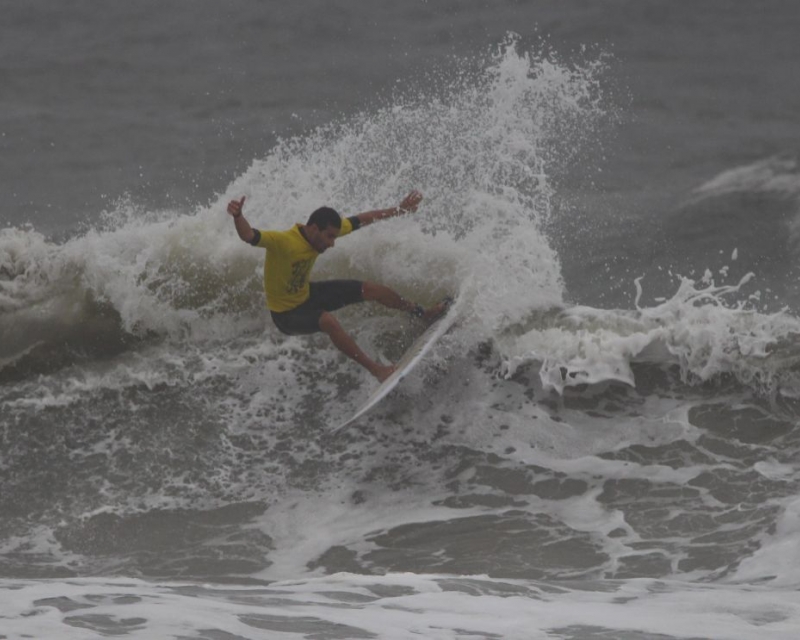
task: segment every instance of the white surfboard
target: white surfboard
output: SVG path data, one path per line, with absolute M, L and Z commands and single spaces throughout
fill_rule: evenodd
M 374 390 L 363 404 L 353 416 L 332 430 L 333 435 L 352 423 L 362 416 L 381 400 L 416 366 L 435 343 L 452 325 L 457 315 L 456 310 L 456 303 L 454 302 L 445 314 L 430 325 L 412 344 L 397 363 L 395 371 Z

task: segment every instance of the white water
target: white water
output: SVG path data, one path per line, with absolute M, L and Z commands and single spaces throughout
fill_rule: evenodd
M 607 637 L 633 637 L 702 638 L 709 640 L 793 640 L 800 625 L 800 602 L 794 591 L 730 585 L 690 585 L 668 581 L 640 580 L 607 585 L 600 590 L 594 584 L 563 586 L 556 590 L 545 584 L 493 580 L 485 576 L 461 577 L 403 574 L 364 576 L 338 574 L 310 580 L 281 582 L 255 587 L 166 584 L 150 584 L 137 580 L 80 579 L 69 583 L 19 582 L 3 590 L 5 637 L 22 637 L 78 639 L 122 634 L 131 638 L 175 637 L 192 638 L 301 638 L 305 637 L 385 639 L 495 637 L 513 640 Z

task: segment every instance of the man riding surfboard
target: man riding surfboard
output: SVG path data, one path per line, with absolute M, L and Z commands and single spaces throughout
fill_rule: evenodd
M 318 256 L 334 246 L 337 239 L 373 222 L 396 216 L 415 212 L 422 199 L 422 194 L 413 190 L 395 207 L 370 211 L 345 218 L 331 207 L 322 207 L 314 211 L 305 224 L 296 224 L 287 231 L 264 231 L 252 228 L 243 214 L 245 197 L 229 202 L 227 212 L 232 216 L 239 237 L 250 245 L 265 249 L 264 284 L 267 306 L 278 329 L 286 335 L 301 335 L 324 331 L 339 350 L 366 369 L 381 382 L 390 376 L 394 369 L 394 365 L 383 365 L 370 358 L 341 326 L 331 312 L 348 305 L 366 301 L 375 301 L 389 308 L 405 311 L 425 321 L 430 321 L 439 316 L 447 308 L 447 300 L 427 309 L 405 299 L 387 286 L 368 281 L 350 280 L 309 281 L 311 270 Z

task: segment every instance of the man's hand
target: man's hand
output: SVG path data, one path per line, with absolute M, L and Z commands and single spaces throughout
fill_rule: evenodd
M 402 214 L 406 213 L 415 212 L 423 197 L 420 191 L 414 190 L 405 197 L 401 202 L 398 208 L 398 213 Z
M 239 201 L 233 200 L 229 203 L 227 207 L 227 211 L 233 218 L 237 218 L 241 216 L 243 212 L 243 207 L 245 200 L 245 195 Z
M 405 197 L 401 202 L 399 206 L 371 211 L 359 214 L 356 216 L 359 220 L 362 226 L 371 224 L 376 221 L 381 220 L 413 212 L 415 212 L 423 197 L 419 191 L 414 190 Z
M 256 236 L 257 235 L 243 215 L 243 208 L 245 200 L 245 195 L 239 200 L 233 200 L 228 204 L 227 209 L 228 214 L 232 216 L 237 233 L 242 240 L 251 244 L 253 243 Z

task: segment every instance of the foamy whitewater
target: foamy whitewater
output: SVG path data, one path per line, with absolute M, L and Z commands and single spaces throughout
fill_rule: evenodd
M 796 639 L 800 633 L 800 431 L 796 428 L 800 393 L 800 322 L 791 284 L 775 275 L 768 257 L 758 263 L 745 233 L 692 249 L 689 224 L 703 225 L 732 203 L 774 201 L 774 254 L 793 251 L 800 179 L 792 158 L 772 157 L 738 165 L 697 185 L 679 206 L 680 232 L 658 235 L 665 251 L 633 275 L 610 274 L 635 300 L 629 307 L 586 305 L 593 267 L 571 288 L 563 276 L 570 208 L 558 192 L 571 166 L 588 158 L 621 108 L 604 93 L 611 61 L 589 55 L 569 62 L 509 38 L 486 55 L 477 56 L 382 105 L 281 140 L 206 206 L 185 210 L 144 208 L 133 198 L 118 201 L 97 221 L 58 242 L 29 226 L 10 226 L 0 231 L 0 481 L 0 638 L 174 638 L 203 640 L 322 638 Z M 246 195 L 245 213 L 256 228 L 286 229 L 323 203 L 350 214 L 394 203 L 414 187 L 426 195 L 419 212 L 358 231 L 317 260 L 315 279 L 346 277 L 379 281 L 426 305 L 457 292 L 461 312 L 456 324 L 403 384 L 360 422 L 332 437 L 329 429 L 352 415 L 375 383 L 322 336 L 285 338 L 265 312 L 261 281 L 263 254 L 238 240 L 224 205 Z M 362 304 L 337 315 L 366 351 L 395 361 L 421 329 L 410 318 Z

